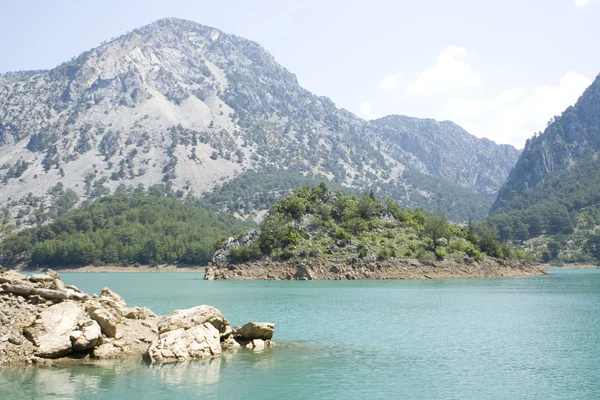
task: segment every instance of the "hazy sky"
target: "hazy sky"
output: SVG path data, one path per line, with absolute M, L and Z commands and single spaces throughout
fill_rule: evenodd
M 337 105 L 368 119 L 393 114 L 453 120 L 475 135 L 522 147 L 524 141 L 536 131 L 543 129 L 549 119 L 574 102 L 600 71 L 600 0 L 423 0 L 419 1 L 389 0 L 309 0 L 289 2 L 279 0 L 227 1 L 183 0 L 102 0 L 22 0 L 3 3 L 0 16 L 0 72 L 51 68 L 104 41 L 163 17 L 180 17 L 218 28 L 259 42 L 283 65 L 297 75 L 301 84 L 316 94 L 330 97 Z

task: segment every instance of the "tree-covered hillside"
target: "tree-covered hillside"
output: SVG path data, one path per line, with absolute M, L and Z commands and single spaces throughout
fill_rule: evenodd
M 33 266 L 57 267 L 91 265 L 117 265 L 178 263 L 197 265 L 203 265 L 210 261 L 217 241 L 222 237 L 244 232 L 254 226 L 227 215 L 219 214 L 193 200 L 185 201 L 177 198 L 162 185 L 157 185 L 146 191 L 142 189 L 128 190 L 122 194 L 101 198 L 45 226 L 22 231 L 6 238 L 0 245 L 1 263 L 10 264 L 25 262 Z
M 490 223 L 498 229 L 501 240 L 517 242 L 526 248 L 542 261 L 585 262 L 600 261 L 600 252 L 596 250 L 597 239 L 600 235 L 600 162 L 598 158 L 600 151 L 600 75 L 573 107 L 569 107 L 561 116 L 552 119 L 544 133 L 529 139 L 520 159 L 502 189 L 492 209 Z
M 325 184 L 314 187 L 300 187 L 292 194 L 276 203 L 262 223 L 255 240 L 236 244 L 226 250 L 230 261 L 237 262 L 251 261 L 267 257 L 278 260 L 313 258 L 374 258 L 382 260 L 389 258 L 431 260 L 449 258 L 461 262 L 467 259 L 479 259 L 487 255 L 502 258 L 521 257 L 520 253 L 512 251 L 498 242 L 496 232 L 486 223 L 476 226 L 472 223 L 462 227 L 448 222 L 441 210 L 431 216 L 421 209 L 412 211 L 403 209 L 389 198 L 382 202 L 377 200 L 372 192 L 358 197 L 328 190 Z

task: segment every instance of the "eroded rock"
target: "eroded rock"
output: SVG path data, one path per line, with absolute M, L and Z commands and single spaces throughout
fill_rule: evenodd
M 249 322 L 237 330 L 235 333 L 248 340 L 260 339 L 261 340 L 271 340 L 273 336 L 275 325 L 274 323 L 262 322 Z
M 151 344 L 148 350 L 148 354 L 151 361 L 175 361 L 186 360 L 192 358 L 207 358 L 221 354 L 220 333 L 209 321 L 203 324 L 194 326 L 189 328 L 181 328 L 165 331 L 160 334 L 158 339 Z
M 30 326 L 26 328 L 24 332 L 29 339 L 38 347 L 36 355 L 43 358 L 57 358 L 69 354 L 72 350 L 71 333 L 77 329 L 79 324 L 89 318 L 82 307 L 76 303 L 72 302 L 64 302 L 52 306 L 41 312 L 38 319 Z
M 220 311 L 211 306 L 206 305 L 203 305 L 192 308 L 183 310 L 177 310 L 162 320 L 158 325 L 159 333 L 173 331 L 180 328 L 187 329 L 206 323 L 210 323 L 212 325 L 220 332 L 225 332 L 229 323 Z

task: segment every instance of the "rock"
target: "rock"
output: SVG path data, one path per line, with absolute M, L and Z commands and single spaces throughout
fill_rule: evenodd
M 73 332 L 71 335 L 72 346 L 74 351 L 78 352 L 87 350 L 95 347 L 102 343 L 102 333 L 100 325 L 95 321 L 90 321 L 87 325 L 82 327 L 81 330 Z
M 142 320 L 147 320 L 145 319 L 156 317 L 156 315 L 149 309 L 145 307 L 135 307 L 131 308 L 126 308 L 125 311 L 125 318 L 131 319 Z
M 70 337 L 71 333 L 76 330 L 79 323 L 87 318 L 85 312 L 77 303 L 71 302 L 63 302 L 52 306 L 41 312 L 38 319 L 30 326 L 23 331 L 31 341 L 38 347 L 36 355 L 43 358 L 57 358 L 69 354 L 72 350 L 72 343 Z
M 159 333 L 170 331 L 173 331 L 180 328 L 187 329 L 206 323 L 212 324 L 219 332 L 224 333 L 226 330 L 229 323 L 220 311 L 211 306 L 206 305 L 202 305 L 193 308 L 182 310 L 177 310 L 159 322 L 158 327 Z
M 205 270 L 205 273 L 204 280 L 215 280 L 215 272 L 213 268 L 208 266 L 207 266 Z
M 187 329 L 182 328 L 166 331 L 160 334 L 158 339 L 151 344 L 148 350 L 148 355 L 151 361 L 173 361 L 184 360 L 192 358 L 206 358 L 221 354 L 220 335 L 218 330 L 209 322 L 206 322 L 201 325 L 194 326 Z
M 274 332 L 275 325 L 274 323 L 262 322 L 250 322 L 238 329 L 236 333 L 245 339 L 250 340 L 258 339 L 265 340 L 271 340 Z
M 228 336 L 222 343 L 221 341 L 221 347 L 222 351 L 237 351 L 241 347 L 239 343 L 235 340 L 234 340 L 232 336 Z
M 94 348 L 93 353 L 93 357 L 99 359 L 108 359 L 117 358 L 122 355 L 122 350 L 111 343 L 104 343 Z
M 300 280 L 314 280 L 314 278 L 311 269 L 305 264 L 300 263 L 297 267 L 297 270 L 294 276 L 295 279 Z
M 92 319 L 98 323 L 103 333 L 108 337 L 115 337 L 117 333 L 117 328 L 120 321 L 115 315 L 108 310 L 103 308 L 99 308 L 91 311 L 89 314 Z
M 76 300 L 78 301 L 86 299 L 88 296 L 84 294 L 75 292 L 69 289 L 63 290 L 59 290 L 40 288 L 28 285 L 16 285 L 5 283 L 1 285 L 4 291 L 26 297 L 33 296 L 39 296 L 51 300 Z
M 253 342 L 252 343 L 254 351 L 261 351 L 265 349 L 265 341 L 264 341 L 260 339 L 255 339 L 251 341 Z
M 20 335 L 12 334 L 14 335 L 12 335 L 8 337 L 8 342 L 14 345 L 18 345 L 17 346 L 22 344 L 22 339 Z
M 122 297 L 111 290 L 106 287 L 102 289 L 100 297 L 102 299 L 109 299 L 113 301 L 116 306 L 123 308 L 125 308 L 127 305 L 125 301 Z
M 45 282 L 49 283 L 54 281 L 55 279 L 52 277 L 46 274 L 32 274 L 29 278 L 30 281 L 38 283 Z

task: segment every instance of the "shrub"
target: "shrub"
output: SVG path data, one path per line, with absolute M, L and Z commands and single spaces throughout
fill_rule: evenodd
M 229 259 L 233 262 L 244 262 L 261 259 L 262 254 L 258 246 L 254 245 L 239 245 L 241 246 L 233 247 L 229 252 Z

